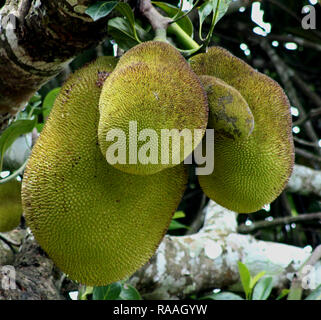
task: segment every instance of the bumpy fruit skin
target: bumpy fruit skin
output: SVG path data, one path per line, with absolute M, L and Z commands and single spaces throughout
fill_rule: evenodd
M 199 176 L 199 181 L 202 188 L 207 195 L 222 206 L 240 213 L 245 213 L 257 211 L 264 205 L 272 202 L 283 190 L 291 174 L 294 161 L 294 152 L 290 106 L 287 98 L 281 87 L 273 80 L 265 75 L 256 71 L 250 66 L 227 51 L 219 47 L 211 47 L 206 54 L 200 54 L 191 58 L 190 63 L 193 70 L 199 75 L 209 75 L 219 78 L 240 92 L 248 104 L 254 117 L 255 127 L 249 138 L 244 140 L 239 139 L 234 141 L 221 135 L 215 135 L 214 148 L 214 173 L 207 176 Z
M 254 117 L 246 101 L 238 91 L 221 80 L 211 76 L 199 76 L 207 94 L 209 109 L 209 116 L 208 127 L 215 130 L 215 134 L 223 135 L 225 137 L 233 139 L 245 139 L 251 134 L 254 128 Z
M 22 214 L 21 195 L 21 183 L 16 180 L 12 180 L 8 182 L 0 185 L 0 232 L 6 232 L 10 231 L 14 229 L 19 225 Z
M 102 81 L 114 68 L 116 59 L 104 57 L 76 72 L 63 86 L 44 128 L 33 150 L 24 175 L 22 191 L 22 199 L 27 223 L 40 245 L 48 254 L 59 268 L 74 280 L 87 285 L 95 286 L 108 284 L 127 277 L 148 261 L 158 246 L 166 231 L 172 216 L 179 203 L 187 181 L 187 173 L 181 165 L 154 175 L 144 177 L 126 174 L 110 166 L 100 151 L 97 134 L 99 115 L 98 105 Z
M 98 133 L 101 150 L 104 155 L 110 146 L 114 144 L 114 141 L 106 141 L 107 133 L 114 129 L 121 129 L 126 135 L 126 158 L 124 163 L 112 163 L 114 167 L 125 172 L 141 175 L 153 174 L 167 168 L 172 167 L 183 161 L 201 141 L 206 129 L 208 118 L 208 108 L 206 94 L 197 76 L 191 69 L 186 61 L 174 47 L 164 42 L 152 41 L 143 43 L 126 52 L 121 58 L 115 70 L 104 84 L 99 102 L 100 110 L 99 128 Z M 170 140 L 169 151 L 165 152 L 162 146 L 162 129 L 177 130 L 189 129 L 191 133 L 190 152 L 185 152 L 189 149 L 184 147 L 183 138 L 181 146 Z M 137 124 L 137 135 L 145 129 L 153 129 L 156 133 L 156 138 L 148 140 L 146 137 L 137 143 L 138 156 L 137 160 L 130 160 L 130 136 L 129 123 L 135 121 Z M 156 156 L 147 163 L 142 163 L 139 151 L 149 140 L 152 151 L 143 153 L 149 157 Z M 178 161 L 172 161 L 172 151 L 176 152 Z M 166 153 L 169 161 L 164 161 L 162 157 L 162 152 Z M 199 129 L 198 135 L 193 129 Z

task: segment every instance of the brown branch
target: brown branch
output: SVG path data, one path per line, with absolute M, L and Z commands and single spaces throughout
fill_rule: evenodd
M 277 0 L 265 0 L 271 3 L 277 7 L 278 7 L 289 15 L 293 17 L 295 20 L 301 24 L 301 17 L 298 16 L 285 5 Z M 319 31 L 315 30 L 311 29 L 313 30 L 308 30 L 312 33 L 317 37 L 320 39 L 321 39 L 321 35 Z
M 161 15 L 152 4 L 150 0 L 141 0 L 140 3 L 140 10 L 143 15 L 148 19 L 154 31 L 159 30 L 166 30 L 169 24 L 172 20 L 171 18 L 168 18 Z
M 312 161 L 314 161 L 321 162 L 321 157 L 314 154 L 303 149 L 299 148 L 296 147 L 295 149 L 295 153 L 298 155 L 303 156 L 303 157 Z
M 316 43 L 296 36 L 290 35 L 277 35 L 271 34 L 267 36 L 267 40 L 268 39 L 272 41 L 275 40 L 283 42 L 294 42 L 304 47 L 313 49 L 319 51 L 321 51 L 321 45 L 320 43 Z
M 307 83 L 302 79 L 292 70 L 291 74 L 291 78 L 293 81 L 308 98 L 314 103 L 317 108 L 313 109 L 310 110 L 302 120 L 300 118 L 294 125 L 298 125 L 311 118 L 316 117 L 321 114 L 321 99 L 319 95 L 313 91 L 311 89 Z
M 233 1 L 229 6 L 228 10 L 226 14 L 231 14 L 238 11 L 241 7 L 249 7 L 253 2 L 253 0 L 236 0 L 238 1 Z
M 294 217 L 290 216 L 279 218 L 269 221 L 260 221 L 250 224 L 252 225 L 247 225 L 243 224 L 239 225 L 237 230 L 241 233 L 249 233 L 255 231 L 259 229 L 275 227 L 281 225 L 285 225 L 293 223 L 297 223 L 314 220 L 320 220 L 321 222 L 321 211 L 316 213 L 301 214 L 299 215 Z
M 207 197 L 203 193 L 199 209 L 197 213 L 195 218 L 190 225 L 190 228 L 187 230 L 186 235 L 194 234 L 195 233 L 199 231 L 199 230 L 203 225 L 205 217 L 204 206 L 206 202 Z
M 273 63 L 288 95 L 293 105 L 299 109 L 301 117 L 306 118 L 307 114 L 297 94 L 293 84 L 290 77 L 293 77 L 293 72 L 284 62 L 277 54 L 266 39 L 262 38 L 260 41 L 260 45 L 267 54 Z M 308 120 L 302 125 L 305 129 L 307 134 L 313 143 L 318 143 L 319 139 L 318 135 L 316 133 L 310 120 Z M 321 155 L 321 148 L 316 146 L 315 150 L 317 154 Z
M 303 145 L 311 147 L 320 147 L 319 143 L 306 141 L 306 140 L 298 138 L 299 137 L 294 136 L 293 138 L 295 142 L 296 142 Z

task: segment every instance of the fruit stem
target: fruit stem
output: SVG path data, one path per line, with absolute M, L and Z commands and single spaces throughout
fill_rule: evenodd
M 156 41 L 158 41 L 167 42 L 166 35 L 167 37 L 166 29 L 162 28 L 159 28 L 155 30 L 155 36 L 153 40 Z
M 176 35 L 177 38 L 184 47 L 186 49 L 199 49 L 200 47 L 200 45 L 189 36 L 177 23 L 173 23 L 169 25 L 167 31 L 169 32 L 168 33 Z

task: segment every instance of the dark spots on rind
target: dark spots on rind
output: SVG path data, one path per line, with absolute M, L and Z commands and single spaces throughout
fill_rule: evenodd
M 235 140 L 235 135 L 231 134 L 228 132 L 224 130 L 215 130 L 215 134 L 220 135 L 223 137 L 228 138 L 234 140 Z
M 102 71 L 98 71 L 97 73 L 97 77 L 96 86 L 100 88 L 102 88 L 103 85 L 105 81 L 110 74 L 110 72 Z

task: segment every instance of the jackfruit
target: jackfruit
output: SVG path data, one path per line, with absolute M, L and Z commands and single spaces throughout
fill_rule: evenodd
M 243 139 L 248 137 L 252 133 L 254 126 L 254 119 L 251 111 L 246 101 L 238 91 L 221 80 L 214 77 L 204 75 L 206 76 L 199 76 L 207 94 L 209 109 L 209 113 L 208 128 L 215 129 L 215 134 L 219 134 L 232 139 Z
M 0 232 L 6 232 L 10 231 L 14 229 L 19 225 L 22 214 L 21 195 L 21 183 L 16 180 L 9 180 L 11 181 L 1 184 L 0 185 Z
M 74 73 L 64 85 L 59 94 L 44 128 L 33 149 L 24 174 L 22 189 L 22 201 L 27 223 L 39 244 L 59 268 L 75 281 L 92 286 L 106 285 L 124 278 L 132 274 L 152 256 L 164 235 L 184 191 L 187 181 L 186 169 L 180 165 L 146 177 L 124 173 L 109 165 L 100 150 L 97 133 L 99 117 L 99 98 L 103 81 L 113 69 L 116 63 L 116 59 L 104 57 Z
M 214 144 L 214 172 L 210 175 L 199 176 L 200 185 L 207 195 L 219 204 L 231 210 L 242 213 L 254 212 L 260 209 L 266 204 L 271 203 L 283 190 L 291 174 L 294 161 L 294 152 L 291 117 L 289 101 L 281 87 L 273 80 L 267 76 L 256 71 L 250 66 L 221 47 L 212 47 L 205 53 L 196 55 L 190 59 L 190 64 L 193 70 L 199 75 L 208 75 L 216 77 L 238 90 L 248 104 L 254 117 L 254 130 L 248 138 L 233 140 L 220 135 L 215 135 Z
M 149 175 L 181 163 L 201 141 L 206 129 L 208 118 L 208 108 L 206 94 L 198 78 L 178 51 L 172 46 L 164 42 L 152 41 L 143 43 L 126 52 L 120 59 L 116 68 L 109 78 L 105 81 L 99 101 L 100 113 L 98 136 L 101 149 L 109 163 L 119 170 L 129 173 L 141 175 Z M 126 134 L 121 141 L 117 140 L 117 149 L 113 137 L 107 141 L 109 133 L 119 129 Z M 169 139 L 169 133 L 176 133 L 177 139 L 173 138 Z M 185 139 L 178 137 L 179 132 L 185 135 Z M 111 156 L 107 155 L 111 149 Z M 131 139 L 136 140 L 133 144 Z

